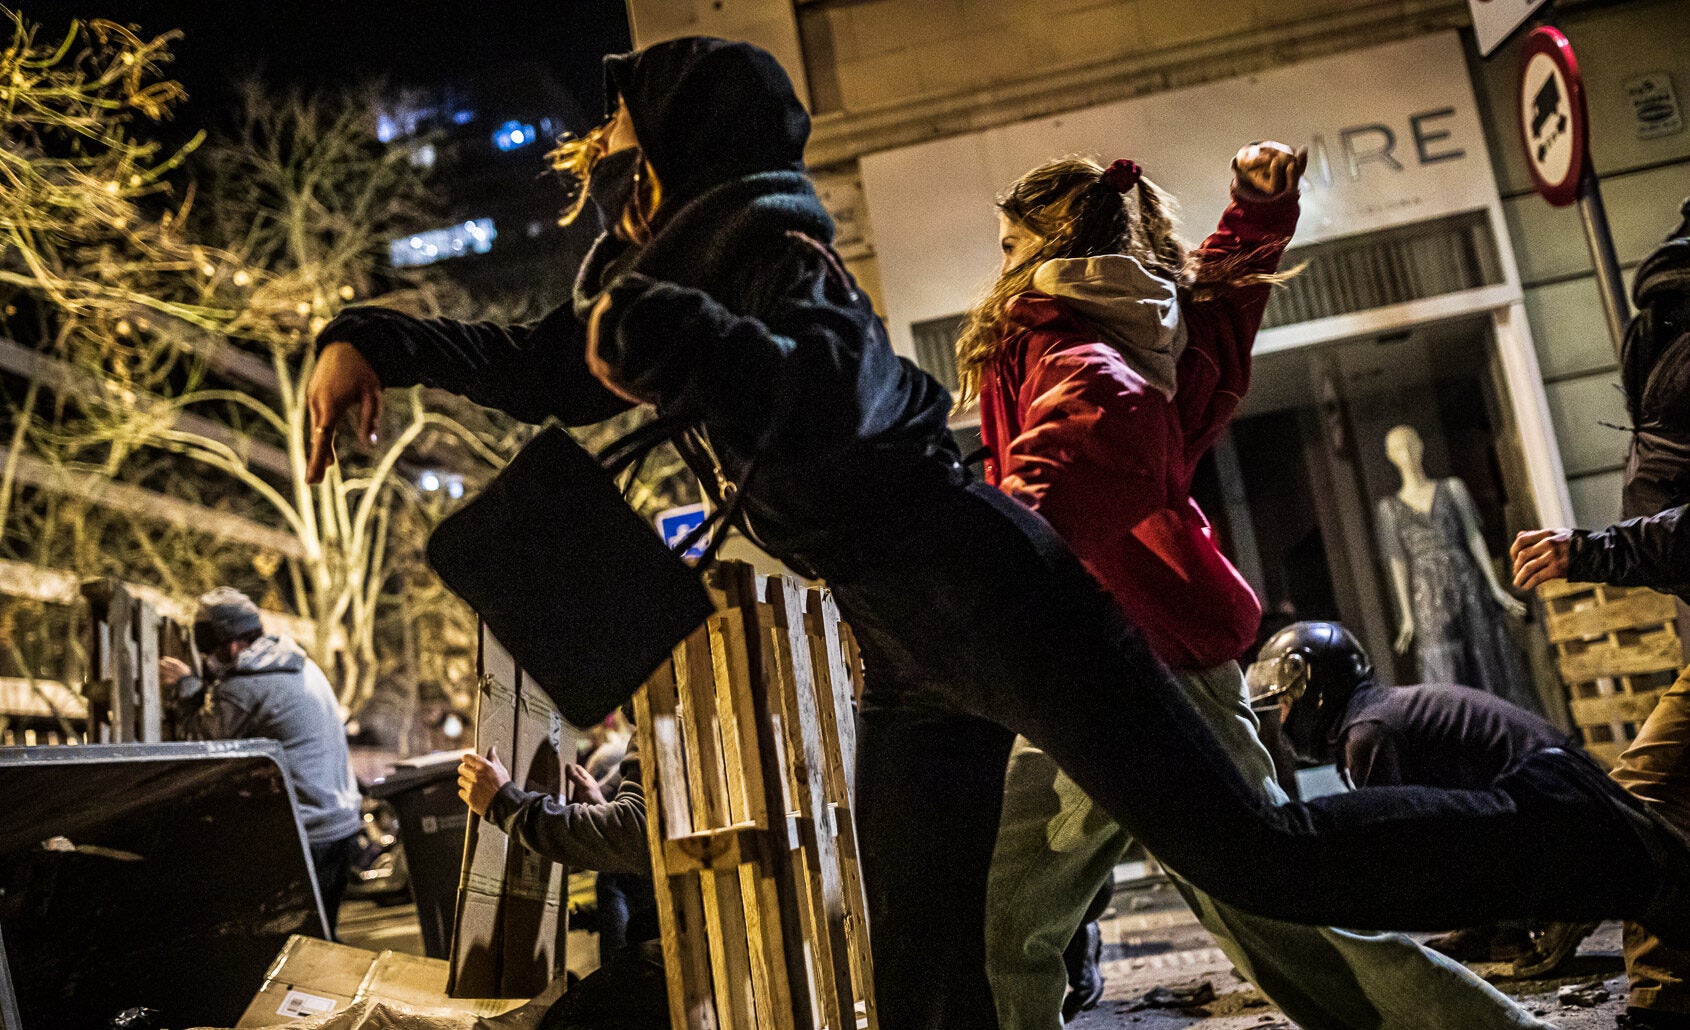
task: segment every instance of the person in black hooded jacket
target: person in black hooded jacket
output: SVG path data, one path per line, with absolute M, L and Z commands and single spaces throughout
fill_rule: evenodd
M 1690 602 L 1690 370 L 1690 202 L 1681 205 L 1682 224 L 1638 267 L 1633 294 L 1638 312 L 1629 325 L 1622 349 L 1622 383 L 1634 428 L 1622 499 L 1623 522 L 1598 531 L 1547 529 L 1520 533 L 1511 549 L 1517 585 L 1526 590 L 1557 578 L 1658 589 Z M 1613 778 L 1682 828 L 1690 831 L 1690 668 L 1662 696 L 1612 771 Z M 1671 947 L 1635 923 L 1626 924 L 1625 954 L 1631 989 L 1625 1024 L 1638 1030 L 1690 1030 L 1690 951 Z
M 1679 934 L 1690 924 L 1690 846 L 1579 757 L 1552 751 L 1483 793 L 1388 787 L 1272 809 L 1240 779 L 1185 695 L 1104 592 L 1039 516 L 968 475 L 946 430 L 947 391 L 891 349 L 883 326 L 830 247 L 833 227 L 802 170 L 808 119 L 774 58 L 747 44 L 688 37 L 606 60 L 612 121 L 593 137 L 588 188 L 614 223 L 581 266 L 574 303 L 525 328 L 420 320 L 368 308 L 346 312 L 319 335 L 320 359 L 310 385 L 315 476 L 327 465 L 332 427 L 356 406 L 370 435 L 382 388 L 427 382 L 527 418 L 589 423 L 643 401 L 703 427 L 693 457 L 715 457 L 738 527 L 787 566 L 826 579 L 861 644 L 866 675 L 858 739 L 857 814 L 882 1026 L 991 1028 L 996 1022 L 983 969 L 983 901 L 1009 749 L 1017 731 L 1044 748 L 1082 789 L 1148 847 L 1214 896 L 1271 917 L 1322 924 L 1414 929 L 1509 917 L 1635 916 Z

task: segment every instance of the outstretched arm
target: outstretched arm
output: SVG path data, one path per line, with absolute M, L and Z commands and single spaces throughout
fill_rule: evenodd
M 584 328 L 567 304 L 535 323 L 515 326 L 412 317 L 389 309 L 366 307 L 345 311 L 319 334 L 320 354 L 307 391 L 313 429 L 309 481 L 317 482 L 332 459 L 332 430 L 353 407 L 359 408 L 359 432 L 367 439 L 374 435 L 382 388 L 423 385 L 441 388 L 535 424 L 553 416 L 572 426 L 601 421 L 632 407 L 631 402 L 612 393 L 587 370 Z
M 622 763 L 620 785 L 611 801 L 566 802 L 545 793 L 523 791 L 514 785 L 493 751 L 485 758 L 470 753 L 462 759 L 459 772 L 460 794 L 475 812 L 492 822 L 517 842 L 544 857 L 577 868 L 619 873 L 649 873 L 649 846 L 646 831 L 646 809 L 636 752 L 630 750 Z
M 1195 252 L 1197 281 L 1191 299 L 1183 307 L 1189 342 L 1179 364 L 1177 402 L 1186 439 L 1188 464 L 1192 464 L 1211 446 L 1239 404 L 1249 385 L 1252 349 L 1272 288 L 1259 277 L 1274 275 L 1299 217 L 1298 186 L 1308 154 L 1268 141 L 1243 147 L 1235 158 L 1231 200 L 1216 229 Z
M 1616 585 L 1649 587 L 1683 595 L 1690 591 L 1690 507 L 1682 505 L 1648 517 L 1631 519 L 1599 531 L 1547 529 L 1519 533 L 1511 548 L 1515 586 L 1529 590 L 1556 578 Z

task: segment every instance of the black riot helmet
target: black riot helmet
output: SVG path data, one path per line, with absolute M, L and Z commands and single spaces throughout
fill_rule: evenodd
M 1373 664 L 1358 640 L 1341 624 L 1330 622 L 1297 622 L 1280 631 L 1266 642 L 1246 675 L 1252 707 L 1259 711 L 1281 710 L 1282 703 L 1289 703 L 1289 712 L 1283 720 L 1283 731 L 1300 758 L 1321 764 L 1335 759 L 1337 739 L 1348 704 L 1357 690 L 1375 684 Z

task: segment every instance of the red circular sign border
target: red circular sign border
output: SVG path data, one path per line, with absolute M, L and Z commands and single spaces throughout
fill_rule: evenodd
M 1557 184 L 1543 179 L 1530 155 L 1531 144 L 1524 118 L 1520 119 L 1520 140 L 1527 153 L 1527 170 L 1538 192 L 1553 206 L 1569 206 L 1579 198 L 1588 159 L 1588 118 L 1583 80 L 1569 39 L 1557 29 L 1549 26 L 1540 26 L 1528 34 L 1523 41 L 1519 79 L 1517 86 L 1515 112 L 1519 117 L 1524 108 L 1525 72 L 1533 57 L 1539 54 L 1547 55 L 1561 71 L 1567 83 L 1574 149 L 1566 178 Z

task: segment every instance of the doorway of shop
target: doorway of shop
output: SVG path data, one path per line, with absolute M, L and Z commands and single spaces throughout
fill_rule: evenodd
M 1523 459 L 1490 318 L 1480 315 L 1397 328 L 1367 336 L 1258 354 L 1251 391 L 1227 435 L 1199 468 L 1192 493 L 1213 519 L 1223 544 L 1263 599 L 1262 640 L 1293 620 L 1337 618 L 1359 634 L 1387 682 L 1408 683 L 1422 679 L 1415 641 L 1401 654 L 1395 647 L 1404 619 L 1388 556 L 1394 527 L 1387 514 L 1403 478 L 1385 441 L 1395 427 L 1408 426 L 1419 440 L 1426 477 L 1443 484 L 1455 479 L 1465 488 L 1489 564 L 1500 582 L 1506 583 L 1504 560 L 1513 531 L 1536 523 Z M 1539 680 L 1520 618 L 1501 619 L 1524 675 Z

